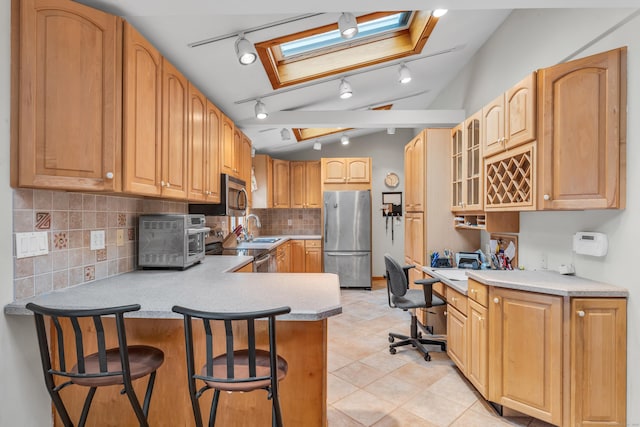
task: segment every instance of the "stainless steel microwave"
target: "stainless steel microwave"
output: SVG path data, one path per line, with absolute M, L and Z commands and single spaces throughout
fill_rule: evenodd
M 205 215 L 171 214 L 155 214 L 153 215 L 143 215 L 139 216 L 138 247 L 138 266 L 145 268 L 172 268 L 185 269 L 203 260 L 205 256 L 205 240 L 211 228 L 205 226 Z
M 194 214 L 202 214 L 210 216 L 227 216 L 240 217 L 246 215 L 247 203 L 247 195 L 245 182 L 235 177 L 225 174 L 221 174 L 221 204 L 189 204 L 189 213 Z

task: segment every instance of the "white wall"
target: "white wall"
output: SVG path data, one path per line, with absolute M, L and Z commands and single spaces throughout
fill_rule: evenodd
M 558 264 L 574 262 L 577 275 L 626 287 L 630 292 L 628 303 L 628 372 L 627 425 L 640 425 L 640 369 L 636 361 L 640 359 L 640 330 L 634 326 L 640 324 L 640 285 L 635 275 L 636 249 L 640 240 L 640 196 L 636 190 L 640 184 L 640 147 L 637 143 L 640 138 L 640 82 L 637 77 L 640 73 L 640 14 L 633 16 L 634 10 L 537 10 L 531 11 L 521 10 L 513 13 L 483 47 L 469 65 L 439 97 L 431 108 L 464 108 L 468 113 L 472 113 L 535 69 L 552 65 L 570 57 L 576 58 L 628 45 L 628 66 L 627 199 L 627 208 L 619 211 L 539 212 L 520 213 L 521 223 L 519 236 L 520 262 L 529 269 L 539 268 L 542 254 L 547 254 L 549 269 L 557 269 Z M 572 256 L 571 241 L 573 233 L 584 230 L 606 232 L 609 239 L 609 251 L 606 257 Z M 622 25 L 617 25 L 630 16 L 630 20 Z
M 350 139 L 349 145 L 344 146 L 339 143 L 335 143 L 324 145 L 321 151 L 309 150 L 288 155 L 288 156 L 273 154 L 272 157 L 288 160 L 313 160 L 322 157 L 372 157 L 372 262 L 373 276 L 381 277 L 384 273 L 384 254 L 389 253 L 398 260 L 404 260 L 404 217 L 399 217 L 395 223 L 393 241 L 391 235 L 392 219 L 388 221 L 388 230 L 381 212 L 382 204 L 382 192 L 393 191 L 403 192 L 403 206 L 405 201 L 404 176 L 404 147 L 414 136 L 414 129 L 397 129 L 395 135 L 388 135 L 385 131 Z M 400 178 L 400 185 L 395 189 L 389 189 L 384 184 L 384 178 L 388 172 L 396 172 Z
M 0 426 L 42 426 L 51 425 L 49 398 L 45 389 L 37 347 L 37 341 L 32 317 L 5 316 L 3 313 L 0 317 L 0 375 L 2 379 L 0 387 Z M 13 301 L 12 191 L 9 185 L 10 155 L 10 99 L 10 32 L 11 0 L 0 0 L 0 67 L 0 114 L 0 303 L 0 308 Z

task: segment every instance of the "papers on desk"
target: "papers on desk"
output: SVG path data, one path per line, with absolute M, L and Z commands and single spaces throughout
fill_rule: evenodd
M 455 269 L 448 270 L 442 269 L 433 270 L 433 271 L 449 280 L 466 281 L 468 278 L 465 270 Z

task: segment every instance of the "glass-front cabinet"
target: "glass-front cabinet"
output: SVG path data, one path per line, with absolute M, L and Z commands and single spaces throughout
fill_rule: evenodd
M 452 129 L 451 140 L 451 160 L 452 212 L 474 212 L 483 210 L 483 182 L 482 173 L 483 167 L 482 163 L 483 159 L 481 147 L 481 111 L 469 117 L 466 121 Z

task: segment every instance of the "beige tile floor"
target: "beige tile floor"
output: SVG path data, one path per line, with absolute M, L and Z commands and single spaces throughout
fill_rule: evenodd
M 410 315 L 405 311 L 388 308 L 386 289 L 378 282 L 374 282 L 374 291 L 342 289 L 343 314 L 329 318 L 328 347 L 328 427 L 374 426 L 379 427 L 433 427 L 437 426 L 478 427 L 520 426 L 545 427 L 550 425 L 526 416 L 499 417 L 463 377 L 449 358 L 435 345 L 431 362 L 425 362 L 419 352 L 411 347 L 401 347 L 394 356 L 388 352 L 388 335 L 390 331 L 406 334 L 409 330 Z

